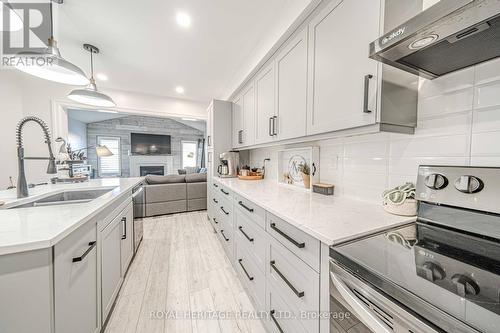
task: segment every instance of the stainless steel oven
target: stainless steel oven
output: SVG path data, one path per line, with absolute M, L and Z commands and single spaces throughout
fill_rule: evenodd
M 420 166 L 416 194 L 419 201 L 418 217 L 416 222 L 394 228 L 330 248 L 330 256 L 332 332 L 417 333 L 480 333 L 500 333 L 500 207 L 497 202 L 500 195 L 500 168 L 445 167 L 441 166 Z
M 141 241 L 143 237 L 143 219 L 145 216 L 145 189 L 142 183 L 133 188 L 132 192 L 133 200 L 133 206 L 134 224 L 133 222 L 134 230 L 134 251 L 136 252 Z

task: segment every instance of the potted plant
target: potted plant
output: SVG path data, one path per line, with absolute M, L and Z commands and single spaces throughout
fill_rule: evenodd
M 298 165 L 298 171 L 301 173 L 303 182 L 305 188 L 309 189 L 310 187 L 310 168 L 308 164 L 306 163 L 302 163 Z

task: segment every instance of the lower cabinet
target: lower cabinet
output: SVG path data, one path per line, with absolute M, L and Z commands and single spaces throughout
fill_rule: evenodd
M 99 327 L 97 313 L 97 252 L 96 248 L 97 230 L 95 220 L 81 227 L 57 244 L 54 248 L 54 294 L 55 316 L 55 332 L 90 333 L 97 332 Z
M 134 253 L 133 218 L 133 208 L 132 204 L 129 204 L 121 217 L 122 228 L 121 245 L 121 272 L 123 277 L 125 275 L 130 264 Z
M 102 314 L 102 323 L 104 324 L 108 316 L 118 292 L 121 284 L 122 275 L 121 258 L 122 219 L 121 214 L 113 219 L 101 233 L 101 292 Z

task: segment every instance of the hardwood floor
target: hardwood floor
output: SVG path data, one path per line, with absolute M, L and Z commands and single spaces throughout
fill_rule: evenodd
M 124 333 L 128 332 L 147 333 L 173 332 L 178 333 L 190 332 L 195 333 L 224 332 L 230 333 L 243 332 L 265 332 L 262 323 L 257 319 L 250 320 L 239 318 L 236 314 L 254 310 L 248 297 L 244 291 L 218 239 L 206 217 L 206 212 L 195 212 L 155 218 L 144 219 L 144 239 L 126 277 L 105 332 L 110 333 Z M 212 311 L 221 311 L 221 315 L 214 319 L 206 316 L 200 316 L 201 312 L 209 315 Z

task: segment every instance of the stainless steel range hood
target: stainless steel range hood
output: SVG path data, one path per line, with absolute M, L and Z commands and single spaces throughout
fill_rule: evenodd
M 431 79 L 489 60 L 500 57 L 500 0 L 442 0 L 431 7 L 390 31 L 377 40 L 370 44 L 370 58 L 374 59 L 420 76 Z

